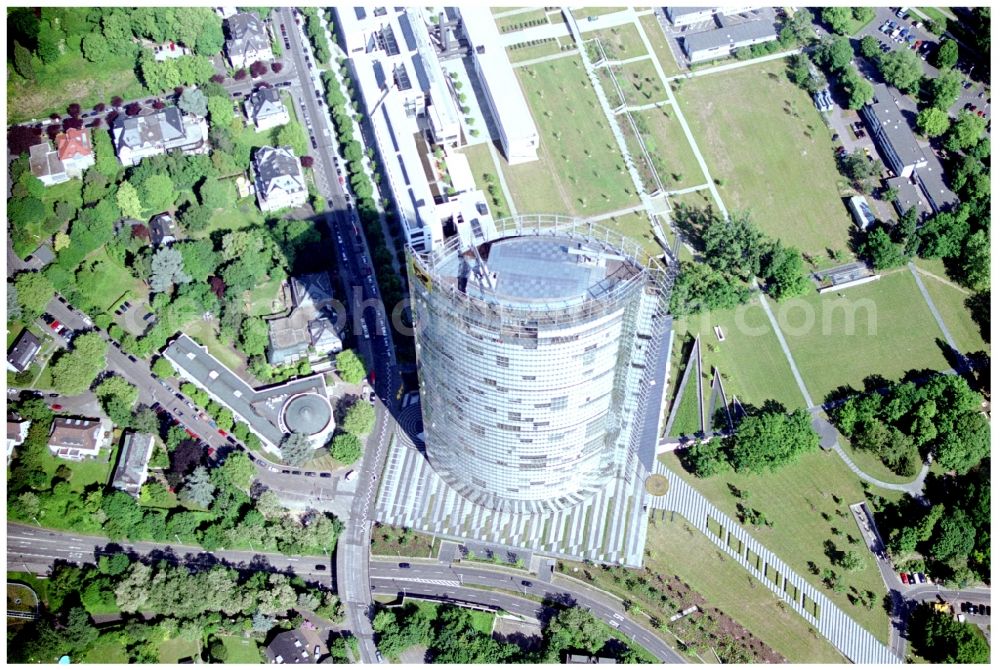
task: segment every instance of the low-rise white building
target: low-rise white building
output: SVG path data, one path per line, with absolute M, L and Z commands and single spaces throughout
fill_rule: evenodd
M 736 5 L 727 7 L 664 7 L 665 14 L 675 28 L 683 28 L 687 26 L 711 20 L 718 14 L 724 16 L 751 11 L 758 6 L 741 6 Z
M 148 464 L 154 450 L 154 439 L 153 434 L 129 432 L 125 436 L 112 482 L 112 486 L 137 498 L 148 475 Z
M 244 105 L 247 117 L 254 125 L 258 133 L 275 127 L 287 124 L 290 120 L 289 114 L 278 90 L 274 88 L 263 88 L 249 95 Z
M 508 162 L 513 165 L 538 160 L 539 134 L 529 107 L 500 38 L 500 34 L 488 6 L 470 4 L 461 8 L 462 28 L 471 49 L 477 77 L 481 85 L 491 115 L 498 131 L 502 150 Z
M 7 419 L 7 462 L 9 466 L 15 448 L 23 443 L 27 435 L 32 422 L 29 420 L 17 420 Z
M 683 36 L 683 48 L 691 63 L 701 62 L 730 56 L 736 49 L 777 40 L 777 32 L 773 21 L 765 19 L 759 19 L 726 26 L 721 28 Z
M 308 191 L 299 159 L 294 154 L 291 147 L 260 147 L 254 154 L 254 176 L 258 203 L 262 211 L 269 212 L 291 207 L 303 206 L 308 198 Z
M 49 186 L 67 181 L 71 178 L 82 178 L 84 171 L 94 165 L 95 158 L 88 129 L 70 129 L 63 133 L 59 133 L 55 139 L 55 149 L 48 140 L 29 148 L 29 169 L 44 185 Z

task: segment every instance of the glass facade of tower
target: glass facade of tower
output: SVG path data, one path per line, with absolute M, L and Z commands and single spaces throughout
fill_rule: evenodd
M 624 250 L 622 238 L 574 220 L 556 219 L 531 227 L 521 218 L 501 222 L 497 238 L 463 249 L 455 239 L 431 254 L 411 254 L 410 265 L 426 455 L 437 472 L 458 492 L 478 504 L 505 511 L 526 512 L 556 509 L 578 503 L 622 470 L 635 453 L 635 414 L 643 408 L 645 351 L 663 307 L 662 283 L 637 249 Z

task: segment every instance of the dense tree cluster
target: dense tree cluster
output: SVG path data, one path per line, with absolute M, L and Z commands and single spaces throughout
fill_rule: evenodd
M 892 469 L 906 476 L 916 475 L 921 455 L 932 454 L 947 469 L 965 473 L 989 453 L 989 424 L 979 411 L 980 396 L 970 388 L 968 382 L 960 375 L 935 375 L 925 383 L 919 385 L 912 381 L 894 383 L 884 389 L 850 397 L 831 413 L 840 432 L 850 439 L 855 447 L 875 453 Z
M 810 414 L 801 408 L 787 414 L 781 406 L 766 406 L 758 410 L 753 410 L 738 423 L 734 432 L 723 438 L 717 437 L 688 449 L 684 457 L 686 466 L 698 477 L 708 477 L 731 470 L 761 474 L 767 471 L 774 471 L 796 460 L 803 454 L 818 449 L 819 437 L 812 428 Z
M 682 315 L 708 310 L 729 308 L 746 302 L 751 295 L 750 284 L 756 276 L 764 280 L 766 291 L 777 300 L 800 295 L 809 290 L 810 285 L 806 277 L 800 254 L 795 250 L 765 236 L 752 222 L 745 212 L 725 219 L 710 210 L 681 212 L 688 226 L 695 229 L 704 251 L 704 263 L 684 262 L 671 295 L 671 310 L 673 314 Z
M 843 36 L 838 36 L 823 42 L 815 49 L 812 55 L 813 60 L 837 80 L 848 99 L 848 108 L 858 110 L 872 97 L 874 90 L 871 84 L 862 77 L 853 63 L 854 52 L 849 39 Z M 792 69 L 789 74 L 793 82 L 802 87 L 809 89 L 811 85 L 806 85 L 801 75 L 801 65 L 799 69 Z M 851 12 L 846 8 L 824 8 L 824 15 L 830 10 Z
M 329 41 L 320 20 L 317 7 L 307 7 L 302 9 L 302 13 L 306 18 L 305 29 L 308 37 L 313 48 L 313 52 L 316 60 L 319 65 L 323 66 L 329 63 L 331 59 L 331 55 L 329 47 Z
M 41 618 L 11 631 L 11 661 L 52 663 L 65 654 L 81 660 L 91 648 L 101 645 L 124 649 L 130 662 L 158 663 L 160 642 L 175 638 L 196 641 L 213 634 L 243 635 L 244 631 L 261 641 L 274 626 L 292 627 L 294 609 L 311 610 L 334 621 L 341 617 L 339 599 L 331 591 L 307 585 L 302 578 L 258 570 L 242 572 L 219 564 L 192 569 L 163 562 L 152 564 L 132 561 L 126 553 L 102 556 L 97 566 L 56 565 L 47 581 L 47 600 Z M 119 623 L 97 627 L 90 616 L 119 610 L 124 615 Z M 145 620 L 133 614 L 152 611 L 153 615 Z
M 922 657 L 933 663 L 942 663 L 985 664 L 990 662 L 990 647 L 975 624 L 958 622 L 950 615 L 933 610 L 930 604 L 922 604 L 912 614 L 908 624 L 908 633 L 916 652 Z
M 542 649 L 525 651 L 516 644 L 494 640 L 491 635 L 476 628 L 473 614 L 470 610 L 446 604 L 423 607 L 409 604 L 404 607 L 378 610 L 373 622 L 378 650 L 386 659 L 397 659 L 402 652 L 416 645 L 427 647 L 426 657 L 429 662 L 465 665 L 487 663 L 560 663 L 569 652 L 615 658 L 622 663 L 644 663 L 652 661 L 648 655 L 613 638 L 610 629 L 583 608 L 549 605 L 558 609 L 544 624 Z

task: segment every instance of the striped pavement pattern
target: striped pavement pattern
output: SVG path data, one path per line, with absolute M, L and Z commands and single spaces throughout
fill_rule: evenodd
M 792 570 L 774 554 L 764 547 L 736 522 L 723 513 L 680 477 L 658 461 L 655 469 L 669 480 L 668 494 L 661 496 L 649 496 L 649 503 L 652 508 L 675 512 L 682 516 L 805 619 L 816 630 L 828 640 L 846 657 L 854 663 L 885 664 L 902 662 L 889 648 L 840 609 L 821 592 Z

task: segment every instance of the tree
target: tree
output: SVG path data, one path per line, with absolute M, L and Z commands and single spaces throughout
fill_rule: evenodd
M 218 470 L 223 481 L 243 491 L 248 491 L 250 486 L 251 480 L 256 476 L 256 469 L 252 462 L 245 452 L 231 452 L 226 458 L 222 466 Z
M 765 410 L 755 415 L 748 416 L 741 421 L 733 435 L 730 449 L 732 465 L 737 472 L 749 471 L 759 474 L 767 470 L 774 471 L 783 465 L 794 461 L 803 453 L 815 450 L 819 445 L 819 436 L 812 430 L 810 415 L 805 410 L 799 409 L 788 415 L 779 410 Z
M 864 562 L 861 556 L 856 552 L 852 550 L 848 550 L 848 551 L 841 553 L 837 560 L 836 565 L 851 572 L 858 572 L 864 569 Z
M 583 650 L 593 655 L 603 647 L 607 639 L 606 629 L 590 612 L 579 607 L 573 606 L 561 611 L 550 619 L 543 632 L 546 648 L 546 662 L 557 662 L 561 659 L 562 653 L 567 650 Z
M 347 432 L 359 436 L 370 433 L 374 426 L 375 420 L 375 412 L 373 406 L 367 402 L 359 400 L 353 403 L 346 411 L 340 428 Z
M 115 589 L 115 598 L 117 606 L 124 612 L 137 612 L 144 606 L 149 599 L 151 592 L 149 588 L 153 572 L 153 568 L 139 561 L 132 563 L 127 574 L 124 579 L 120 581 Z
M 266 322 L 261 317 L 249 317 L 244 319 L 240 327 L 240 342 L 243 352 L 251 356 L 263 354 L 265 351 L 269 342 L 268 327 Z
M 895 87 L 904 92 L 911 93 L 916 91 L 923 76 L 923 68 L 921 59 L 911 49 L 901 48 L 892 51 L 884 55 L 879 61 L 879 70 L 888 84 Z
M 815 55 L 818 63 L 832 73 L 836 73 L 842 71 L 848 67 L 853 60 L 854 54 L 849 39 L 845 37 L 836 37 L 825 41 L 816 48 Z
M 958 152 L 976 145 L 986 128 L 987 120 L 968 110 L 960 111 L 945 140 L 945 146 L 949 151 Z
M 943 111 L 947 112 L 958 99 L 962 89 L 963 77 L 959 72 L 953 69 L 941 70 L 938 76 L 930 81 L 928 85 L 929 101 L 931 105 Z
M 122 168 L 121 164 L 117 158 L 111 140 L 110 135 L 106 132 L 95 132 L 91 134 L 91 139 L 95 155 L 95 170 L 111 181 L 116 181 L 118 175 Z
M 955 257 L 961 250 L 962 241 L 966 238 L 969 229 L 968 216 L 968 210 L 963 208 L 950 212 L 941 212 L 929 219 L 919 231 L 920 239 L 920 256 L 926 258 Z
M 953 425 L 952 430 L 944 432 L 936 448 L 936 454 L 939 462 L 946 468 L 955 470 L 964 475 L 990 453 L 990 430 L 989 423 L 979 412 L 968 412 L 959 416 Z
M 277 128 L 275 139 L 277 146 L 290 146 L 294 154 L 302 156 L 308 152 L 308 147 L 306 137 L 301 125 L 295 121 L 291 121 Z
M 19 42 L 14 41 L 14 68 L 20 76 L 27 80 L 32 81 L 35 79 L 35 74 L 32 61 L 32 57 L 30 51 Z
M 233 182 L 227 179 L 223 180 L 210 177 L 204 180 L 199 188 L 199 199 L 202 205 L 213 210 L 234 206 L 235 202 L 235 193 Z
M 176 249 L 168 247 L 162 247 L 156 251 L 152 259 L 152 273 L 150 279 L 150 287 L 153 292 L 157 293 L 169 291 L 176 284 L 184 284 L 190 282 L 192 278 L 184 272 L 183 267 L 184 263 L 182 253 Z
M 355 435 L 351 433 L 339 433 L 332 439 L 330 447 L 331 454 L 335 460 L 345 465 L 349 465 L 355 462 L 360 458 L 362 451 L 362 444 L 360 439 Z
M 859 110 L 874 96 L 874 89 L 871 83 L 859 75 L 857 71 L 852 68 L 850 72 L 845 74 L 840 81 L 843 88 L 848 97 L 848 108 L 854 110 Z
M 920 132 L 927 137 L 932 138 L 940 136 L 946 133 L 950 126 L 950 118 L 948 112 L 936 107 L 928 107 L 917 114 L 917 127 Z
M 850 32 L 852 13 L 850 8 L 841 6 L 842 7 L 826 7 L 821 10 L 821 18 L 829 26 L 832 31 L 842 35 L 848 35 Z
M 8 219 L 17 232 L 24 230 L 37 223 L 41 223 L 46 218 L 46 210 L 44 205 L 38 198 L 32 197 L 21 197 L 11 199 L 8 204 Z
M 154 174 L 145 179 L 142 183 L 142 199 L 145 203 L 147 208 L 157 212 L 165 210 L 171 207 L 176 199 L 177 195 L 172 181 L 170 177 L 164 174 Z
M 944 39 L 941 42 L 937 51 L 934 56 L 934 65 L 940 69 L 954 68 L 958 60 L 958 43 L 951 39 Z
M 178 98 L 177 105 L 181 110 L 188 114 L 192 114 L 201 117 L 206 117 L 208 113 L 207 97 L 202 90 L 194 88 L 188 88 Z
M 222 51 L 225 39 L 220 20 L 213 15 L 212 19 L 205 21 L 192 47 L 194 53 L 204 56 L 214 56 Z
M 851 10 L 852 15 L 855 20 L 862 24 L 866 24 L 875 18 L 875 11 L 872 7 L 866 6 L 862 6 L 860 7 L 853 7 Z
M 703 478 L 720 474 L 729 469 L 726 455 L 721 438 L 714 437 L 706 442 L 696 444 L 686 451 L 686 464 L 696 476 Z
M 25 271 L 17 274 L 14 283 L 16 294 L 25 321 L 33 321 L 45 311 L 48 304 L 54 297 L 55 289 L 50 280 L 42 273 Z
M 105 61 L 111 56 L 112 52 L 106 39 L 99 32 L 92 32 L 85 35 L 82 39 L 81 47 L 84 57 L 89 61 L 95 63 L 100 63 Z
M 979 230 L 966 239 L 965 249 L 959 260 L 961 270 L 960 279 L 962 284 L 976 291 L 985 290 L 990 286 L 990 245 L 989 236 L 986 230 Z
M 860 50 L 862 55 L 867 58 L 876 58 L 880 52 L 880 43 L 873 35 L 866 35 L 861 39 L 860 46 Z
M 280 446 L 282 460 L 286 463 L 299 468 L 312 458 L 314 450 L 308 436 L 302 433 L 297 432 L 286 435 Z
M 213 248 L 212 241 L 203 239 L 182 242 L 173 245 L 173 248 L 179 251 L 182 257 L 184 271 L 196 282 L 204 282 L 208 276 L 214 273 L 221 261 L 220 255 Z
M 216 487 L 211 481 L 208 471 L 204 466 L 198 466 L 186 478 L 184 482 L 184 486 L 179 495 L 181 499 L 207 509 L 211 505 L 215 498 L 215 493 Z
M 179 220 L 186 230 L 193 232 L 204 230 L 210 223 L 214 213 L 212 209 L 199 205 L 188 205 L 181 213 Z
M 349 349 L 341 352 L 336 356 L 336 364 L 338 373 L 343 380 L 350 384 L 358 384 L 366 377 L 366 369 L 364 364 L 355 351 Z
M 811 290 L 812 284 L 806 279 L 801 254 L 793 248 L 781 246 L 770 254 L 763 270 L 763 276 L 768 282 L 768 290 L 774 298 L 780 301 L 787 298 L 805 294 Z
M 123 378 L 117 375 L 109 375 L 95 389 L 96 394 L 105 412 L 117 426 L 129 426 L 133 416 L 133 410 L 138 400 L 138 389 Z
M 208 115 L 213 127 L 226 127 L 230 126 L 234 118 L 233 107 L 233 103 L 231 99 L 227 97 L 213 95 L 208 97 L 207 102 Z
M 915 650 L 923 657 L 932 662 L 941 663 L 990 663 L 990 648 L 974 624 L 957 622 L 950 615 L 932 610 L 930 604 L 923 604 L 916 609 L 910 619 L 908 633 Z
M 106 367 L 107 344 L 97 332 L 88 332 L 77 336 L 74 340 L 72 350 L 63 354 L 51 364 L 53 388 L 66 395 L 76 395 L 89 388 L 99 372 Z
M 859 250 L 859 254 L 870 262 L 875 269 L 883 270 L 899 266 L 906 262 L 898 245 L 894 243 L 884 229 L 878 227 L 866 236 Z
M 142 219 L 144 209 L 140 200 L 138 191 L 130 182 L 126 181 L 119 186 L 116 197 L 116 201 L 124 216 L 136 219 Z

